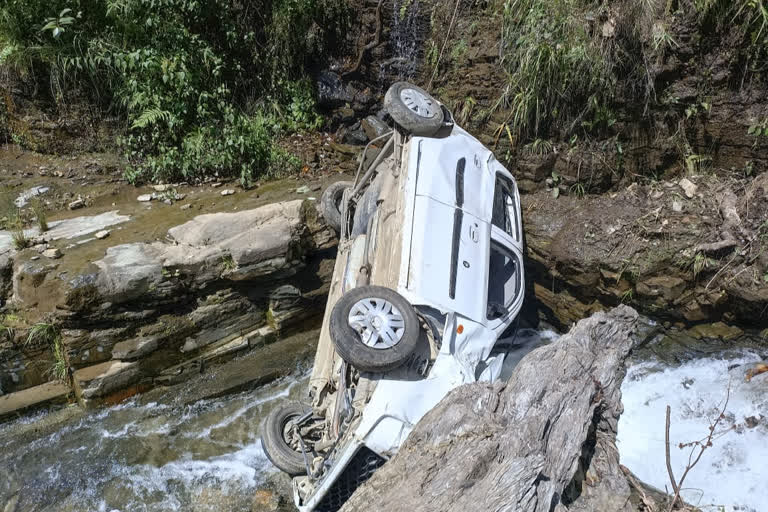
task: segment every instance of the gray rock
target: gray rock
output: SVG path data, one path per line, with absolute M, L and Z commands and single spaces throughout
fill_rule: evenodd
M 152 201 L 153 197 L 153 194 L 144 194 L 137 197 L 137 201 L 142 202 L 148 202 Z
M 112 356 L 114 359 L 127 360 L 138 359 L 156 350 L 158 347 L 159 336 L 152 336 L 150 337 L 141 337 L 120 342 L 115 344 L 112 350 Z
M 226 189 L 221 191 L 221 195 L 224 196 L 228 196 L 236 194 L 234 189 Z
M 355 98 L 356 91 L 350 86 L 343 83 L 340 75 L 331 71 L 322 71 L 318 77 L 316 83 L 318 98 L 318 105 L 322 107 L 333 108 L 348 103 L 352 102 Z
M 452 391 L 420 420 L 396 455 L 357 490 L 341 510 L 345 512 L 360 512 L 374 510 L 404 510 L 454 512 L 474 510 L 504 510 L 520 512 L 547 512 L 557 510 L 598 510 L 629 511 L 630 487 L 620 467 L 615 441 L 617 423 L 622 410 L 620 386 L 624 376 L 624 362 L 637 342 L 633 335 L 638 316 L 635 310 L 622 306 L 607 313 L 598 313 L 579 323 L 555 343 L 536 349 L 521 360 L 507 382 L 493 385 L 478 383 L 462 386 Z M 586 468 L 580 468 L 585 443 L 593 443 L 595 453 Z
M 311 188 L 305 185 L 300 187 L 299 187 L 296 189 L 296 193 L 301 194 L 307 194 L 311 192 Z
M 74 210 L 79 209 L 85 207 L 85 203 L 83 199 L 80 198 L 76 200 L 70 203 L 69 203 L 68 207 L 70 210 Z
M 697 190 L 697 186 L 687 178 L 683 178 L 677 183 L 683 190 L 687 198 L 691 199 L 691 198 L 695 197 Z
M 62 255 L 61 251 L 57 248 L 50 248 L 43 251 L 42 250 L 42 255 L 48 258 L 53 259 L 57 259 L 61 257 Z
M 101 231 L 96 232 L 94 236 L 98 239 L 103 239 L 107 238 L 110 234 L 110 231 L 108 230 L 101 230 Z
M 362 129 L 370 141 L 371 140 L 385 134 L 390 130 L 386 123 L 385 123 L 374 116 L 367 116 L 361 123 Z
M 302 293 L 296 286 L 288 284 L 279 287 L 272 291 L 269 296 L 270 303 L 269 306 L 271 311 L 274 312 L 289 308 L 297 304 L 302 299 Z
M 347 144 L 356 145 L 364 145 L 367 143 L 368 139 L 365 133 L 360 129 L 347 129 L 349 130 L 344 130 L 342 138 L 343 142 Z
M 162 249 L 155 244 L 137 244 L 120 245 L 107 249 L 105 257 L 95 263 L 100 270 L 97 280 L 97 286 L 100 294 L 104 299 L 114 303 L 122 303 L 139 297 L 158 285 L 162 280 Z
M 168 230 L 168 238 L 172 243 L 136 243 L 120 245 L 107 249 L 105 257 L 95 262 L 99 270 L 94 283 L 102 300 L 118 304 L 133 300 L 143 296 L 170 297 L 181 284 L 178 279 L 166 278 L 170 268 L 177 274 L 189 276 L 190 284 L 199 285 L 224 277 L 231 280 L 241 280 L 267 275 L 278 271 L 289 274 L 296 272 L 300 265 L 302 237 L 308 235 L 302 220 L 302 200 L 266 205 L 256 209 L 233 213 L 218 213 L 198 216 L 186 223 Z
M 14 201 L 15 207 L 22 208 L 27 205 L 29 201 L 33 198 L 44 194 L 48 192 L 50 188 L 46 186 L 37 186 L 32 188 L 21 193 Z
M 113 361 L 108 361 L 103 363 L 81 369 L 74 372 L 74 379 L 81 391 L 80 395 L 85 399 L 90 399 L 106 395 L 112 392 L 123 388 L 137 381 L 140 377 L 140 371 L 137 363 L 133 362 Z

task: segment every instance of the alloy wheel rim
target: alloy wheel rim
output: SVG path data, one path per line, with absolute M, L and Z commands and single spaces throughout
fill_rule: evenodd
M 412 88 L 405 88 L 400 93 L 400 99 L 407 108 L 419 116 L 425 118 L 432 118 L 436 116 L 440 108 L 434 99 Z
M 405 323 L 402 313 L 389 301 L 379 298 L 366 298 L 358 301 L 353 305 L 348 316 L 348 325 L 357 332 L 362 343 L 367 346 L 376 349 L 386 349 L 394 347 L 402 340 L 405 330 Z

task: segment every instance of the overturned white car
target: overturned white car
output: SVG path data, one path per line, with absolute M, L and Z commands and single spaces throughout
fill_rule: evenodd
M 499 339 L 513 328 L 524 298 L 522 223 L 518 191 L 513 177 L 480 142 L 456 125 L 445 107 L 420 88 L 403 82 L 391 86 L 384 103 L 395 124 L 394 131 L 371 142 L 383 147 L 365 171 L 362 162 L 354 183 L 337 183 L 328 188 L 322 198 L 323 215 L 340 233 L 339 249 L 309 389 L 310 405 L 291 403 L 273 410 L 262 426 L 263 450 L 277 467 L 293 476 L 294 500 L 301 512 L 338 510 L 359 485 L 392 456 L 422 416 L 455 387 L 465 383 L 499 378 L 504 352 L 493 349 Z

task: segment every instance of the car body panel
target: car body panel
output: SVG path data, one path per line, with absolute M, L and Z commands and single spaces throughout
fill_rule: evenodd
M 409 262 L 407 288 L 397 290 L 414 305 L 428 305 L 443 312 L 458 311 L 481 323 L 485 317 L 485 304 L 480 293 L 466 293 L 466 289 L 479 290 L 478 285 L 484 282 L 489 240 L 489 224 L 467 214 L 456 215 L 458 209 L 424 196 L 416 196 L 414 203 L 414 215 L 417 220 L 414 224 L 412 237 L 419 242 L 412 244 Z M 452 260 L 454 230 L 458 230 L 458 252 L 454 266 Z M 451 296 L 451 279 L 455 279 L 453 298 Z
M 419 311 L 431 311 L 440 318 L 441 331 L 431 336 L 422 328 L 424 341 L 406 364 L 385 374 L 358 373 L 353 401 L 354 419 L 324 461 L 325 473 L 316 481 L 303 476 L 294 479 L 295 501 L 301 512 L 312 512 L 363 445 L 385 459 L 394 454 L 422 416 L 454 388 L 468 382 L 495 380 L 500 374 L 504 355 L 492 355 L 492 350 L 501 333 L 511 325 L 522 305 L 524 284 L 522 268 L 523 250 L 519 195 L 513 177 L 479 141 L 454 124 L 433 138 L 395 135 L 394 152 L 383 159 L 371 185 L 379 190 L 376 212 L 368 219 L 367 234 L 352 239 L 341 237 L 310 385 L 310 396 L 316 413 L 328 417 L 336 406 L 345 366 L 334 349 L 329 330 L 331 311 L 344 292 L 363 283 L 395 289 Z M 492 240 L 519 261 L 519 292 L 502 317 L 489 319 L 487 308 Z M 507 180 L 514 223 L 511 234 L 494 225 L 494 194 L 499 174 Z M 359 270 L 368 263 L 370 273 L 367 277 Z M 331 430 L 339 427 L 333 420 Z

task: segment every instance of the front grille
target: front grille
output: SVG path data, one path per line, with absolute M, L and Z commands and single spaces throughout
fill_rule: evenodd
M 316 505 L 315 512 L 337 512 L 359 486 L 369 479 L 377 469 L 387 461 L 363 445 L 357 452 L 317 506 Z

